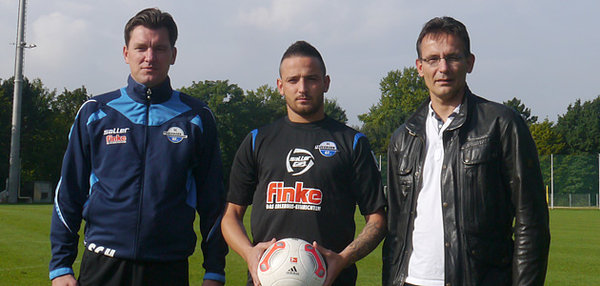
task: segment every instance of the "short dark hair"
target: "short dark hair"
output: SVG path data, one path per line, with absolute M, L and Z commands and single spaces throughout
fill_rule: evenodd
M 325 64 L 321 55 L 317 49 L 306 41 L 297 41 L 291 45 L 284 53 L 281 59 L 280 63 L 280 67 L 284 59 L 296 56 L 314 57 L 318 60 L 321 66 L 324 75 L 326 75 L 326 69 Z M 281 69 L 280 72 L 281 75 Z
M 127 22 L 124 31 L 125 44 L 128 45 L 130 39 L 131 33 L 137 26 L 143 26 L 149 29 L 159 29 L 164 27 L 168 30 L 169 38 L 169 42 L 173 48 L 177 39 L 178 33 L 177 27 L 175 22 L 170 14 L 166 12 L 163 12 L 157 8 L 148 8 L 139 12 Z
M 469 56 L 471 54 L 470 49 L 470 41 L 468 33 L 466 28 L 464 24 L 454 18 L 445 16 L 446 17 L 437 17 L 430 20 L 424 25 L 421 31 L 416 44 L 417 53 L 419 58 L 421 58 L 421 44 L 423 39 L 426 35 L 433 34 L 439 35 L 440 34 L 448 34 L 456 36 L 463 42 L 465 56 Z

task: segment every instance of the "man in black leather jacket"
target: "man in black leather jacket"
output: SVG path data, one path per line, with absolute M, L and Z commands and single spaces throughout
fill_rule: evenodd
M 543 285 L 546 272 L 550 238 L 548 222 L 548 212 L 535 144 L 523 119 L 514 110 L 474 95 L 466 86 L 466 74 L 472 71 L 475 58 L 470 52 L 468 34 L 464 25 L 452 17 L 431 19 L 423 28 L 417 42 L 418 57 L 416 64 L 419 74 L 424 78 L 430 97 L 391 137 L 388 153 L 388 233 L 383 250 L 383 285 Z

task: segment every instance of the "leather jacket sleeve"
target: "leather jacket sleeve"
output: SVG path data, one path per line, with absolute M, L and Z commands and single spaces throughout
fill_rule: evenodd
M 508 183 L 511 193 L 512 203 L 515 211 L 514 234 L 514 251 L 512 267 L 513 285 L 543 285 L 546 272 L 550 239 L 548 211 L 535 144 L 526 125 L 520 116 L 515 113 L 515 119 L 508 123 L 502 142 L 502 147 L 504 155 L 504 161 L 505 179 Z

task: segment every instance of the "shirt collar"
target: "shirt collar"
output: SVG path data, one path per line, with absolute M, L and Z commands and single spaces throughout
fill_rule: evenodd
M 438 116 L 434 110 L 433 111 L 431 100 L 428 105 L 428 109 L 429 111 L 428 113 L 431 118 L 436 120 L 436 124 L 438 132 L 442 131 L 443 127 L 447 127 L 450 123 L 456 116 L 459 113 L 462 103 L 457 106 L 448 117 L 448 118 L 445 123 L 439 116 Z

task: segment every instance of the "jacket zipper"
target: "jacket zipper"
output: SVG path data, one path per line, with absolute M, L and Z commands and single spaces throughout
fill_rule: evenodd
M 142 222 L 142 215 L 143 201 L 145 174 L 146 165 L 145 163 L 147 156 L 146 152 L 147 148 L 148 138 L 149 114 L 149 108 L 150 108 L 152 92 L 149 87 L 146 92 L 146 103 L 145 118 L 143 150 L 142 151 L 142 171 L 140 183 L 139 201 L 138 212 L 138 221 L 136 227 L 135 247 L 134 254 L 135 259 L 138 259 L 139 241 L 140 233 L 140 229 Z

